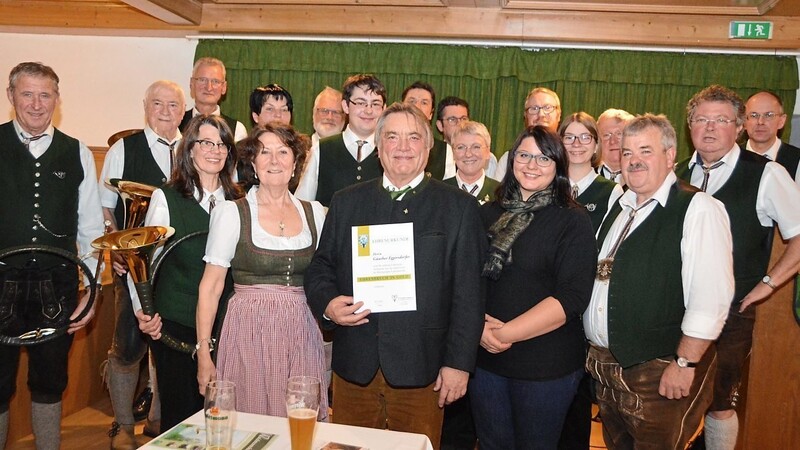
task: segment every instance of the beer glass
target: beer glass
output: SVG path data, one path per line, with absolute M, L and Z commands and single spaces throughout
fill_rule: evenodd
M 218 380 L 209 382 L 206 388 L 204 406 L 206 429 L 206 450 L 230 450 L 231 446 L 235 415 L 235 384 L 230 381 L 225 381 Z
M 289 377 L 287 388 L 286 403 L 290 430 L 291 450 L 311 450 L 315 426 L 318 414 L 320 398 L 320 380 L 315 377 L 303 376 Z

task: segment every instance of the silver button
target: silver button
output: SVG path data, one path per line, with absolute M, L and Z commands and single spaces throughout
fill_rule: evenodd
M 362 169 L 361 165 L 360 167 L 359 165 L 357 168 L 358 171 L 361 171 Z
M 32 237 L 31 241 L 33 242 L 37 242 L 37 237 Z
M 35 168 L 36 166 L 37 168 L 41 166 L 41 163 L 40 162 L 36 162 L 35 164 Z
M 361 176 L 359 174 L 357 177 L 356 175 L 356 180 L 361 180 Z
M 36 198 L 39 198 L 40 196 L 40 195 L 38 192 L 34 194 L 35 199 Z
M 37 229 L 38 231 L 38 225 L 34 225 L 32 228 L 32 230 L 36 231 Z
M 36 220 L 40 219 L 41 217 L 38 213 L 36 214 L 34 214 L 33 218 Z
M 35 182 L 34 185 L 34 187 L 40 187 L 40 183 L 39 182 Z
M 40 174 L 41 173 L 38 172 L 34 173 L 34 176 L 38 178 L 39 176 L 40 178 Z
M 40 204 L 39 206 L 39 203 L 34 203 L 34 208 L 39 208 Z

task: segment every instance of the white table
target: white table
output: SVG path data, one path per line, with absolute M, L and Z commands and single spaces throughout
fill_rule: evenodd
M 358 445 L 374 450 L 434 450 L 427 436 L 420 434 L 400 432 L 319 422 L 316 426 L 314 440 L 312 448 L 317 450 L 330 441 L 353 445 Z M 268 450 L 286 450 L 291 448 L 288 422 L 286 418 L 253 414 L 238 412 L 235 426 L 237 430 L 264 432 L 277 435 L 277 440 L 268 446 Z M 183 422 L 195 425 L 204 425 L 204 418 L 202 410 L 191 416 Z M 160 448 L 148 444 L 139 449 L 155 450 Z

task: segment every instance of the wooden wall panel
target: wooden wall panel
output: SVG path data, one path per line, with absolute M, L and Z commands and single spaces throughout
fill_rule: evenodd
M 766 302 L 758 306 L 748 380 L 746 414 L 740 440 L 742 449 L 796 449 L 800 443 L 800 380 L 800 327 L 794 318 L 792 308 L 795 291 L 794 283 L 787 283 Z M 783 253 L 785 246 L 776 234 L 770 266 L 774 265 L 778 256 Z

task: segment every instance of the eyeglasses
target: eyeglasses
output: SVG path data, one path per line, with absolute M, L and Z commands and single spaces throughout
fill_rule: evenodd
M 468 146 L 464 144 L 459 144 L 452 148 L 457 152 L 461 153 L 465 153 L 468 149 L 473 153 L 481 153 L 484 147 L 480 144 L 474 144 L 470 146 Z
M 224 80 L 221 80 L 213 78 L 200 77 L 196 77 L 192 79 L 201 85 L 210 84 L 215 87 L 217 87 L 224 83 Z
M 579 135 L 566 135 L 562 137 L 563 143 L 567 145 L 572 145 L 576 140 L 583 144 L 588 144 L 592 142 L 594 138 L 590 133 L 584 133 Z
M 276 108 L 272 106 L 266 106 L 262 108 L 262 113 L 265 113 L 269 115 L 278 116 L 282 116 L 286 114 L 289 114 L 290 112 L 287 106 Z
M 753 112 L 746 115 L 747 120 L 758 121 L 763 118 L 765 122 L 773 121 L 776 117 L 785 115 L 782 113 L 770 112 L 762 113 Z
M 602 136 L 602 140 L 607 142 L 611 140 L 613 138 L 615 138 L 620 141 L 623 135 L 622 131 L 616 131 L 618 132 L 610 133 L 604 133 Z
M 459 123 L 468 121 L 470 117 L 466 116 L 462 116 L 460 117 L 450 116 L 452 117 L 447 117 L 444 119 L 447 123 L 451 125 L 455 125 Z
M 223 142 L 215 143 L 212 141 L 204 139 L 199 140 L 195 140 L 194 142 L 199 145 L 200 149 L 205 152 L 208 153 L 215 149 L 219 152 L 223 153 L 227 153 L 230 149 L 229 145 Z
M 525 111 L 529 115 L 534 115 L 539 114 L 540 111 L 547 115 L 551 113 L 558 108 L 556 105 L 549 105 L 537 106 L 532 106 L 526 107 Z
M 734 119 L 728 119 L 721 117 L 714 119 L 699 117 L 701 118 L 691 119 L 690 122 L 691 126 L 706 127 L 711 123 L 715 124 L 717 126 L 725 126 L 737 121 Z
M 336 117 L 340 117 L 343 115 L 343 111 L 324 108 L 316 108 L 315 111 L 319 114 L 325 116 L 331 115 L 332 116 Z
M 348 100 L 349 103 L 362 109 L 372 108 L 375 109 L 382 109 L 384 105 L 384 102 L 377 100 L 370 103 L 362 99 L 358 99 L 354 101 Z
M 553 159 L 545 155 L 540 154 L 536 155 L 524 152 L 517 152 L 514 156 L 514 161 L 519 164 L 528 165 L 530 162 L 532 160 L 536 162 L 537 166 L 544 168 L 551 166 L 553 163 Z

